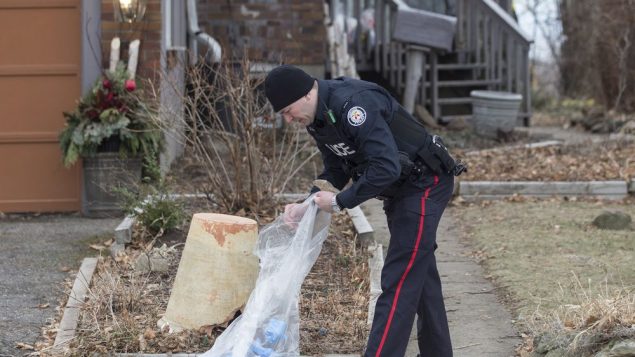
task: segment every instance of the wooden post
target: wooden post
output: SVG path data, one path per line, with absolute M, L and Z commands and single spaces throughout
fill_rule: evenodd
M 382 14 L 381 10 L 383 6 L 382 2 L 379 0 L 375 0 L 375 42 L 373 50 L 374 56 L 374 66 L 375 72 L 379 73 L 381 69 L 380 62 L 380 56 L 382 56 L 381 46 L 383 45 L 383 19 L 381 18 Z
M 506 53 L 507 57 L 506 64 L 505 68 L 507 68 L 507 88 L 505 88 L 505 91 L 510 92 L 512 91 L 512 83 L 514 72 L 514 68 L 513 63 L 515 51 L 514 48 L 514 43 L 512 38 L 511 33 L 507 32 L 507 49 Z
M 409 48 L 407 53 L 406 72 L 406 85 L 404 95 L 404 100 L 403 100 L 405 109 L 410 113 L 414 113 L 415 99 L 417 92 L 417 88 L 421 78 L 424 64 L 424 54 L 421 50 Z M 425 88 L 421 89 L 425 91 Z
M 504 65 L 503 52 L 505 40 L 505 35 L 502 31 L 502 27 L 499 23 L 497 26 L 497 34 L 498 32 L 497 41 L 497 77 L 498 79 L 497 90 L 502 90 L 504 77 L 503 76 L 503 67 Z
M 483 17 L 484 19 L 484 12 L 476 12 L 474 15 L 474 22 L 473 26 L 474 30 L 474 43 L 475 63 L 480 64 L 482 59 L 481 58 L 483 42 L 482 41 L 482 27 L 484 22 Z M 478 79 L 479 70 L 477 69 L 472 71 L 472 79 Z
M 361 0 L 354 0 L 353 9 L 353 16 L 357 21 L 357 25 L 355 31 L 355 57 L 361 61 L 364 57 L 362 51 L 362 44 L 361 37 L 362 33 L 361 18 Z
M 427 71 L 428 67 L 426 59 L 426 55 L 424 54 L 422 66 L 423 70 L 422 71 L 420 83 L 420 104 L 425 108 L 427 104 Z
M 258 273 L 258 260 L 253 251 L 257 241 L 258 231 L 257 221 L 241 217 L 208 213 L 197 213 L 193 217 L 165 315 L 157 324 L 162 329 L 168 326 L 170 331 L 178 331 L 182 329 L 197 329 L 203 326 L 221 324 L 230 320 L 245 304 L 255 285 Z
M 526 45 L 523 52 L 523 57 L 524 63 L 523 67 L 524 73 L 524 94 L 523 94 L 525 106 L 526 118 L 525 116 L 524 126 L 530 126 L 531 122 L 530 122 L 532 114 L 531 101 L 531 80 L 529 62 L 529 45 Z
M 389 71 L 388 58 L 389 45 L 390 35 L 389 37 L 390 26 L 387 14 L 387 12 L 389 16 L 389 4 L 383 3 L 381 16 L 382 16 L 382 62 L 382 73 L 384 78 L 388 78 Z
M 406 74 L 404 71 L 404 61 L 403 59 L 406 45 L 401 44 L 397 44 L 397 63 L 396 61 L 397 68 L 397 81 L 396 88 L 397 92 L 402 92 L 404 88 L 404 81 Z
M 431 75 L 430 73 L 431 81 L 431 107 L 434 120 L 440 120 L 441 118 L 440 108 L 438 102 L 438 81 L 437 58 L 437 54 L 433 50 L 430 54 L 431 70 Z

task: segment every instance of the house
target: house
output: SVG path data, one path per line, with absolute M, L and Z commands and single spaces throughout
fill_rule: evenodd
M 111 38 L 119 36 L 125 44 L 138 37 L 141 41 L 138 76 L 156 81 L 161 91 L 161 105 L 172 113 L 182 110 L 171 91 L 183 89 L 185 84 L 183 64 L 188 62 L 188 50 L 198 49 L 200 54 L 223 50 L 225 58 L 239 58 L 246 54 L 253 61 L 271 65 L 282 62 L 298 64 L 318 78 L 328 73 L 324 2 L 294 0 L 228 1 L 214 0 L 21 0 L 0 0 L 0 31 L 2 35 L 0 64 L 0 212 L 45 212 L 78 211 L 82 206 L 82 165 L 67 169 L 61 164 L 58 135 L 64 124 L 63 112 L 73 108 L 78 98 L 89 89 L 109 60 L 101 54 L 107 54 Z M 478 0 L 374 0 L 332 0 L 330 18 L 336 19 L 339 14 L 361 25 L 345 29 L 351 36 L 349 52 L 354 55 L 359 71 L 377 73 L 399 96 L 405 90 L 407 52 L 413 50 L 425 50 L 425 60 L 415 102 L 424 106 L 439 120 L 451 120 L 453 115 L 466 115 L 446 108 L 470 103 L 465 92 L 472 88 L 486 88 L 520 92 L 524 95 L 522 119 L 529 119 L 530 107 L 527 56 L 530 41 L 524 36 L 509 13 L 510 1 Z M 457 18 L 454 45 L 449 51 L 436 51 L 393 40 L 391 33 L 396 12 L 402 5 L 450 14 Z M 145 14 L 140 21 L 129 23 L 117 15 L 113 4 L 131 4 L 145 3 Z M 168 134 L 167 152 L 162 159 L 165 166 L 183 149 Z M 162 85 L 161 72 L 181 83 L 181 87 Z M 364 34 L 362 15 L 371 17 L 372 28 Z M 374 40 L 370 41 L 371 29 Z

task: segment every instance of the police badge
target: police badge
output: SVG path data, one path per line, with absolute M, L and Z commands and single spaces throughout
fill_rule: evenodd
M 358 126 L 364 123 L 366 118 L 366 114 L 365 110 L 361 107 L 357 106 L 355 106 L 348 110 L 347 116 L 349 124 L 353 125 L 354 126 Z

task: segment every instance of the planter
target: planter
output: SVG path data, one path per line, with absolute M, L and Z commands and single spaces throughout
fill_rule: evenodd
M 519 109 L 522 99 L 522 95 L 507 92 L 485 91 L 472 91 L 470 94 L 472 98 L 473 112 L 472 122 L 475 131 L 478 135 L 495 139 L 505 134 L 510 134 L 515 127 Z
M 118 153 L 108 152 L 98 153 L 92 157 L 87 157 L 83 159 L 83 177 L 84 199 L 82 203 L 82 213 L 89 217 L 106 217 L 123 215 L 118 197 L 114 192 L 114 188 L 123 188 L 134 189 L 139 183 L 141 179 L 142 160 L 139 158 L 128 158 L 122 159 Z

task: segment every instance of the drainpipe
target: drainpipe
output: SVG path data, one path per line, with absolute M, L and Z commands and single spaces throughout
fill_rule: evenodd
M 198 22 L 196 0 L 187 0 L 188 34 L 190 38 L 189 42 L 189 46 L 192 52 L 193 59 L 192 59 L 195 64 L 198 60 L 198 44 L 199 42 L 208 47 L 205 57 L 207 62 L 216 63 L 221 61 L 222 50 L 218 42 L 206 33 L 201 31 Z

